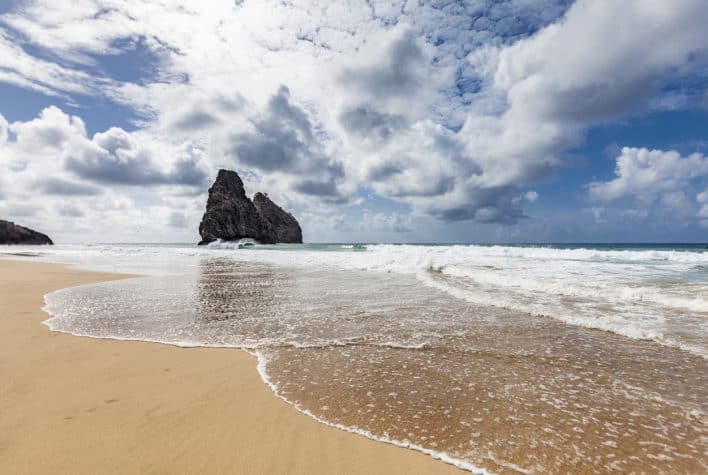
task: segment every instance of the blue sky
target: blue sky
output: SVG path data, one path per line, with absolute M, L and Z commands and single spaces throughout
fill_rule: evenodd
M 208 186 L 220 167 L 239 171 L 250 195 L 263 190 L 300 219 L 307 241 L 464 242 L 580 242 L 635 241 L 704 242 L 708 237 L 708 22 L 708 6 L 702 0 L 679 0 L 669 7 L 646 0 L 615 2 L 607 0 L 524 0 L 460 2 L 354 2 L 343 4 L 214 1 L 202 6 L 192 2 L 86 1 L 61 6 L 47 0 L 4 2 L 0 19 L 0 216 L 47 232 L 58 242 L 195 241 Z

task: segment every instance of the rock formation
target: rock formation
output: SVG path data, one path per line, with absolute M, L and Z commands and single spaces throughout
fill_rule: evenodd
M 266 231 L 272 238 L 274 242 L 285 243 L 302 243 L 302 232 L 298 221 L 289 213 L 285 211 L 276 204 L 265 194 L 259 192 L 254 196 L 253 203 L 257 212 L 265 226 Z
M 210 189 L 205 213 L 199 227 L 201 239 L 200 245 L 207 244 L 218 239 L 229 241 L 245 238 L 250 238 L 262 243 L 270 244 L 277 243 L 302 243 L 302 232 L 297 220 L 274 203 L 265 194 L 257 193 L 253 202 L 246 196 L 242 181 L 236 172 L 222 169 L 218 173 L 216 180 Z
M 51 239 L 46 235 L 8 221 L 0 220 L 0 244 L 19 244 L 38 245 L 45 244 L 52 245 L 53 243 Z

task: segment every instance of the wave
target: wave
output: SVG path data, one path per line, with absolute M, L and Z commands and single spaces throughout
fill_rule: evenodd
M 267 250 L 239 254 L 235 259 L 289 266 L 326 266 L 342 269 L 412 275 L 426 285 L 432 286 L 453 296 L 479 305 L 494 306 L 556 319 L 568 324 L 613 332 L 633 339 L 650 340 L 706 357 L 704 337 L 708 323 L 708 291 L 702 279 L 695 280 L 695 266 L 708 261 L 708 253 L 702 252 L 662 250 L 616 250 L 525 248 L 494 246 L 446 246 L 368 245 L 366 251 L 358 253 L 296 252 Z M 681 334 L 698 335 L 692 341 Z
M 358 271 L 407 275 L 460 299 L 480 305 L 502 307 L 525 313 L 550 317 L 568 324 L 606 330 L 632 338 L 653 340 L 665 345 L 679 347 L 701 355 L 706 355 L 706 333 L 708 329 L 708 287 L 704 271 L 708 266 L 708 253 L 702 250 L 634 249 L 615 250 L 584 248 L 568 249 L 537 247 L 458 245 L 445 246 L 371 244 L 359 246 L 355 244 L 272 246 L 254 244 L 248 252 L 233 252 L 253 240 L 234 242 L 216 242 L 202 248 L 129 245 L 57 248 L 61 261 L 66 256 L 95 270 L 126 270 L 132 273 L 161 274 L 155 268 L 170 266 L 170 272 L 179 272 L 183 263 L 214 257 L 279 266 L 342 269 Z
M 708 261 L 708 253 L 673 251 L 602 251 L 578 249 L 568 250 L 557 249 L 467 246 L 445 246 L 369 245 L 364 253 L 298 253 L 270 250 L 234 258 L 283 265 L 325 265 L 346 269 L 418 275 L 431 269 L 452 276 L 470 279 L 481 285 L 539 294 L 600 299 L 613 299 L 655 303 L 660 305 L 697 312 L 708 312 L 705 284 L 685 282 L 681 275 L 695 267 L 697 259 Z
M 636 340 L 650 340 L 666 346 L 680 349 L 708 359 L 708 350 L 700 341 L 694 344 L 683 341 L 679 335 L 687 330 L 690 324 L 697 327 L 696 334 L 705 334 L 708 321 L 704 315 L 692 320 L 685 316 L 676 324 L 677 337 L 667 336 L 667 319 L 662 316 L 659 309 L 652 314 L 645 309 L 616 308 L 603 310 L 595 309 L 586 304 L 586 308 L 581 310 L 576 307 L 564 306 L 556 301 L 542 300 L 542 296 L 537 296 L 537 302 L 528 301 L 491 290 L 478 292 L 443 282 L 430 275 L 420 274 L 419 277 L 424 284 L 445 292 L 455 297 L 475 304 L 498 307 L 530 314 L 537 317 L 551 318 L 570 325 L 611 332 Z
M 261 244 L 259 242 L 253 239 L 249 238 L 244 238 L 234 241 L 224 241 L 219 239 L 208 244 L 205 246 L 209 249 L 234 250 L 246 249 L 254 247 Z
M 472 464 L 468 461 L 453 457 L 444 452 L 430 449 L 419 445 L 407 440 L 399 440 L 388 437 L 383 437 L 358 427 L 335 423 L 317 415 L 298 404 L 286 398 L 280 391 L 278 387 L 270 378 L 267 372 L 267 354 L 260 352 L 252 352 L 258 359 L 257 369 L 261 378 L 271 390 L 275 396 L 294 407 L 298 411 L 325 425 L 352 433 L 357 434 L 376 441 L 386 443 L 400 447 L 418 451 L 461 469 L 479 475 L 492 475 L 494 473 Z

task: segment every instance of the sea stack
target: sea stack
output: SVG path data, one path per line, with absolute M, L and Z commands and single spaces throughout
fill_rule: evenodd
M 52 245 L 53 243 L 51 239 L 46 235 L 23 226 L 18 225 L 10 221 L 0 220 L 0 244 L 40 245 Z
M 259 216 L 265 227 L 266 232 L 268 233 L 274 242 L 287 243 L 302 243 L 302 232 L 298 221 L 289 213 L 285 211 L 276 204 L 265 194 L 259 192 L 254 196 L 253 203 Z
M 210 189 L 206 209 L 198 230 L 201 237 L 200 246 L 218 240 L 231 241 L 246 238 L 250 238 L 262 243 L 270 244 L 279 243 L 302 243 L 302 232 L 299 224 L 293 216 L 278 206 L 263 193 L 257 193 L 252 202 L 246 195 L 242 181 L 235 171 L 221 169 L 218 173 L 216 180 Z

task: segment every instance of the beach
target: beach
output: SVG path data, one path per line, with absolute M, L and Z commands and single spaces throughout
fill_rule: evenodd
M 321 424 L 275 396 L 257 373 L 255 357 L 238 349 L 184 348 L 144 342 L 89 339 L 53 332 L 40 323 L 48 317 L 42 311 L 44 294 L 57 289 L 125 277 L 117 274 L 88 272 L 61 265 L 0 259 L 0 434 L 0 471 L 4 473 L 349 473 L 462 473 L 459 469 L 418 452 L 375 441 Z
M 0 384 L 0 474 L 440 474 L 510 475 L 625 474 L 708 475 L 708 0 L 514 0 L 434 1 L 79 0 L 0 0 Z
M 0 373 L 10 375 L 0 401 L 0 463 L 18 472 L 72 472 L 343 473 L 429 473 L 469 471 L 476 473 L 702 473 L 707 469 L 706 450 L 707 351 L 705 286 L 708 254 L 696 247 L 627 246 L 620 248 L 573 246 L 384 245 L 320 244 L 275 245 L 218 243 L 199 247 L 188 244 L 110 244 L 4 248 L 1 269 L 4 311 L 0 331 Z

